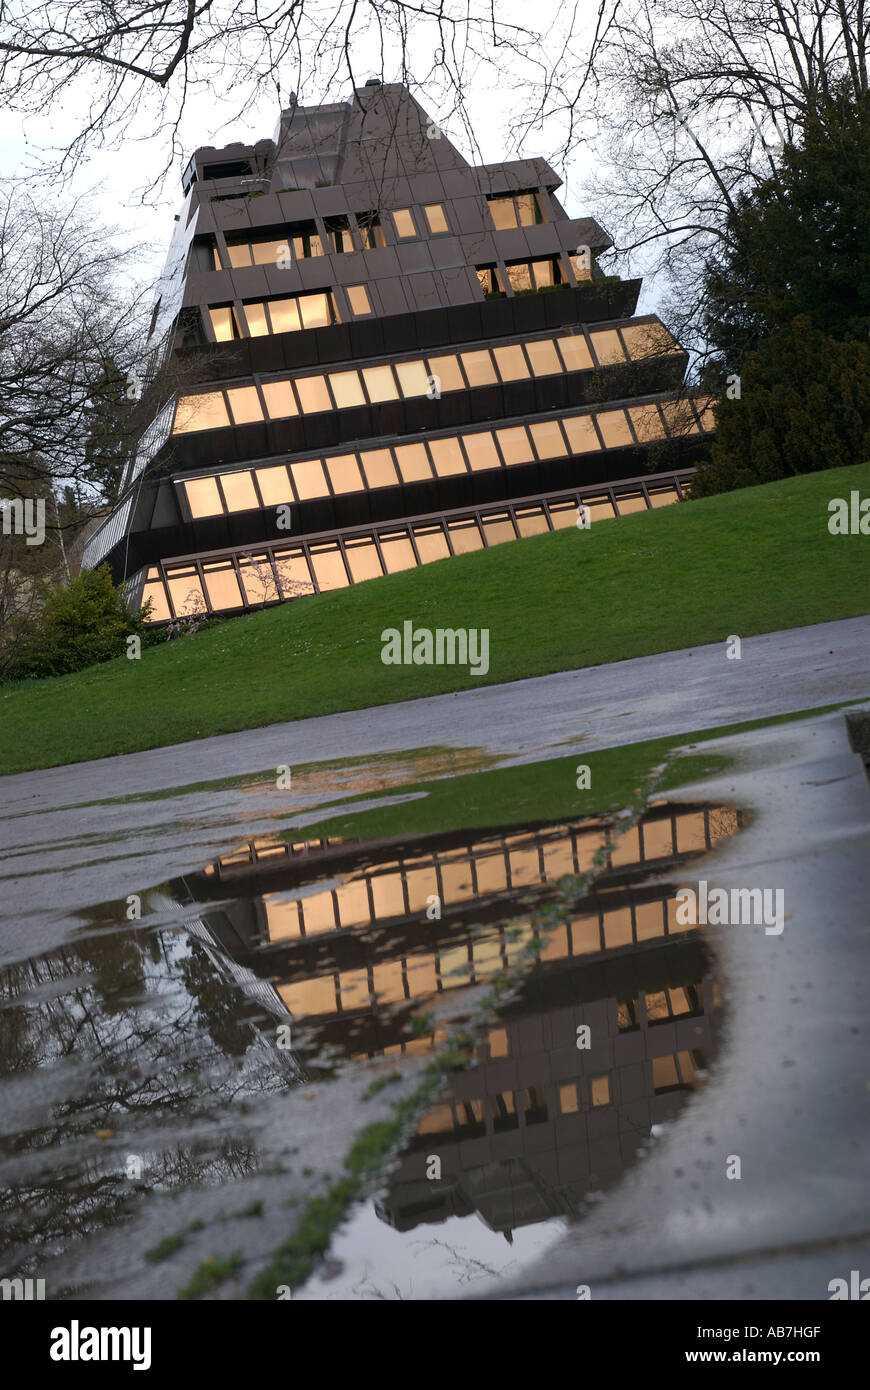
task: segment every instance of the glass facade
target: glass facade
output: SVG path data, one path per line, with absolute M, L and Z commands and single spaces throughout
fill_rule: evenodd
M 580 371 L 648 358 L 648 337 L 630 337 L 623 346 L 624 330 L 611 329 L 571 335 L 563 334 L 450 353 L 383 363 L 359 370 L 349 369 L 327 375 L 306 375 L 264 380 L 260 385 L 265 401 L 255 419 L 274 418 L 344 409 L 353 405 L 374 404 L 393 399 L 409 399 L 433 395 L 433 378 L 440 393 Z M 300 327 L 318 326 L 312 319 L 330 322 L 328 296 L 320 293 L 296 300 L 274 300 L 262 305 L 244 307 L 250 325 L 252 309 L 268 311 L 272 322 L 278 313 L 292 315 L 292 321 L 278 331 L 294 331 Z M 229 426 L 233 421 L 216 403 L 217 392 L 180 397 L 174 429 L 176 433 Z M 354 314 L 368 314 L 371 308 L 364 286 L 347 290 Z M 668 354 L 681 353 L 680 347 L 660 325 L 659 343 L 669 342 Z M 271 332 L 264 315 L 252 330 L 253 337 Z M 330 389 L 335 379 L 341 383 L 341 390 Z
M 343 532 L 306 541 L 276 542 L 252 555 L 248 550 L 204 557 L 202 562 L 168 562 L 147 568 L 142 600 L 152 599 L 152 622 L 207 609 L 214 611 L 256 606 L 340 587 L 523 538 L 577 526 L 581 500 L 594 523 L 679 501 L 690 475 L 668 476 L 610 487 L 530 498 L 516 504 L 498 504 L 471 512 L 447 513 Z M 289 480 L 285 469 L 269 468 L 231 476 L 242 477 L 286 501 Z M 192 480 L 204 488 L 195 494 L 190 507 L 213 507 L 217 479 Z M 330 461 L 330 478 L 339 478 L 339 465 L 348 484 L 347 470 L 360 468 L 354 454 Z M 414 467 L 414 455 L 423 445 L 410 445 L 395 450 L 400 467 Z M 322 471 L 305 486 L 325 486 Z

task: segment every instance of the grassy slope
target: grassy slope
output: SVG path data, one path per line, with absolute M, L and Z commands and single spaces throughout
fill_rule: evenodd
M 870 464 L 820 473 L 594 525 L 587 533 L 573 529 L 461 557 L 228 622 L 205 634 L 144 651 L 141 661 L 122 659 L 73 675 L 1 688 L 0 701 L 6 772 L 127 752 L 260 725 L 569 669 L 870 612 L 870 577 L 866 537 L 829 535 L 827 501 L 856 489 L 870 496 Z M 487 677 L 473 677 L 465 667 L 383 665 L 380 632 L 408 619 L 423 627 L 490 628 L 490 665 Z

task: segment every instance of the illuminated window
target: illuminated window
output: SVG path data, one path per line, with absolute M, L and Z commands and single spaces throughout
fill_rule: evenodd
M 624 409 L 598 413 L 597 420 L 601 433 L 605 448 L 615 448 L 633 443 Z
M 493 352 L 502 381 L 507 382 L 529 378 L 529 369 L 525 361 L 521 345 L 515 345 L 506 347 L 496 347 Z
M 633 425 L 639 442 L 644 443 L 663 438 L 665 434 L 664 427 L 656 405 L 638 406 L 629 408 L 628 413 Z
M 227 249 L 231 268 L 240 268 L 252 265 L 251 249 L 248 243 L 241 244 L 228 244 Z
M 497 379 L 488 349 L 462 352 L 460 356 L 467 380 L 470 387 L 477 387 L 496 383 Z
M 428 395 L 430 388 L 429 375 L 423 360 L 398 363 L 395 369 L 397 374 L 403 397 L 408 398 Z
M 386 240 L 377 212 L 364 212 L 356 214 L 363 249 L 370 250 L 386 246 Z
M 325 293 L 302 296 L 298 301 L 303 327 L 307 329 L 329 325 L 332 321 L 330 297 Z
M 493 197 L 488 199 L 489 209 L 493 224 L 497 230 L 510 229 L 517 226 L 517 215 L 513 197 Z
M 209 599 L 213 609 L 220 610 L 244 606 L 236 574 L 231 563 L 218 562 L 203 565 L 204 577 Z
M 259 507 L 259 501 L 249 472 L 245 472 L 222 474 L 221 479 L 221 484 L 229 511 L 234 512 L 254 509 Z
M 392 485 L 398 482 L 395 466 L 389 450 L 381 449 L 361 452 L 360 458 L 369 489 Z
M 645 499 L 642 494 L 617 494 L 615 499 L 619 516 L 624 516 L 637 512 L 647 510 Z
M 526 191 L 513 195 L 490 197 L 488 203 L 494 226 L 499 230 L 531 225 L 544 221 L 542 209 L 536 193 L 532 191 Z
M 344 408 L 366 404 L 365 398 L 357 371 L 346 371 L 339 373 L 329 373 L 329 380 L 336 406 L 340 408 Z
M 325 591 L 348 586 L 349 580 L 337 541 L 325 544 L 310 547 L 311 560 L 320 590 Z M 306 921 L 308 914 L 308 906 L 306 900 Z
M 250 605 L 260 605 L 267 602 L 274 602 L 279 596 L 278 587 L 268 555 L 264 553 L 239 557 L 239 568 L 245 592 L 246 602 Z
M 680 1085 L 680 1081 L 677 1069 L 676 1057 L 671 1056 L 665 1056 L 653 1059 L 653 1086 L 656 1093 L 676 1088 Z
M 682 399 L 662 402 L 661 407 L 666 423 L 672 436 L 678 437 L 697 432 L 698 428 L 689 400 Z
M 275 240 L 256 241 L 252 243 L 252 248 L 254 263 L 258 265 L 265 264 L 277 265 L 279 260 L 290 260 L 292 256 L 291 248 L 287 238 L 282 238 Z
M 171 570 L 167 574 L 167 584 L 176 616 L 185 616 L 206 611 L 206 605 L 198 573 L 192 565 Z
M 338 494 L 363 490 L 364 485 L 357 460 L 354 454 L 331 457 L 326 461 L 330 479 L 334 492 Z
M 142 607 L 150 598 L 151 606 L 149 621 L 154 622 L 167 620 L 171 617 L 165 590 L 162 582 L 149 582 L 144 585 L 142 596 Z
M 600 449 L 601 445 L 591 415 L 572 417 L 563 417 L 562 422 L 572 454 L 580 454 Z
M 476 520 L 470 519 L 469 520 L 449 522 L 449 531 L 454 554 L 469 553 L 483 548 L 483 543 Z
M 538 457 L 542 460 L 566 456 L 568 452 L 558 420 L 551 420 L 530 425 L 530 431 Z
M 332 410 L 332 405 L 324 377 L 320 376 L 296 378 L 296 388 L 301 407 L 304 413 L 316 413 Z
M 560 1113 L 565 1114 L 574 1114 L 579 1112 L 579 1106 L 577 1088 L 576 1084 L 564 1084 L 559 1086 L 559 1097 Z
M 387 365 L 376 367 L 364 368 L 362 373 L 370 400 L 374 403 L 398 399 L 398 390 L 396 386 L 391 367 Z
M 423 564 L 430 563 L 440 559 L 448 557 L 449 553 L 446 537 L 441 526 L 433 525 L 434 526 L 418 527 L 414 528 L 414 534 L 415 542 Z
M 493 265 L 476 266 L 476 271 L 482 291 L 487 295 L 504 294 L 504 289 L 497 266 Z
M 594 366 L 585 337 L 581 334 L 560 337 L 557 341 L 559 349 L 568 371 L 576 371 L 590 369 Z
M 665 327 L 660 322 L 629 325 L 622 329 L 622 335 L 631 360 L 643 359 L 650 356 L 679 353 L 682 349 Z
M 195 519 L 223 514 L 223 506 L 214 476 L 205 478 L 186 480 L 184 484 L 185 491 L 192 515 Z
M 429 229 L 432 234 L 446 233 L 450 230 L 446 218 L 443 208 L 441 204 L 434 204 L 430 205 L 425 205 L 423 209 Z
M 431 479 L 432 471 L 425 447 L 422 443 L 396 447 L 395 454 L 403 482 L 411 482 Z
M 605 1106 L 609 1104 L 611 1099 L 610 1082 L 609 1076 L 605 1076 L 590 1079 L 590 1090 L 591 1100 L 593 1107 Z
M 398 237 L 403 239 L 417 236 L 417 230 L 411 213 L 409 209 L 402 209 L 391 212 L 396 231 Z
M 563 372 L 563 367 L 552 340 L 545 339 L 526 342 L 526 350 L 533 373 L 536 377 Z
M 278 505 L 292 501 L 292 493 L 285 465 L 256 469 L 256 475 L 264 505 Z
M 578 282 L 589 281 L 593 280 L 592 263 L 592 256 L 569 254 L 569 258 L 575 277 Z
M 230 422 L 225 401 L 222 392 L 210 392 L 197 395 L 180 397 L 177 405 L 173 432 L 177 433 L 204 430 L 228 426 Z
M 346 286 L 346 291 L 352 312 L 356 316 L 368 315 L 372 312 L 369 298 L 365 285 Z
M 409 539 L 406 531 L 392 533 L 379 533 L 380 546 L 388 573 L 393 573 L 416 567 L 417 562 Z
M 275 551 L 274 562 L 278 577 L 281 594 L 285 599 L 315 592 L 307 560 L 301 548 L 285 551 Z
M 502 513 L 483 518 L 483 525 L 488 547 L 516 539 L 516 533 L 508 513 Z
M 541 505 L 514 509 L 520 536 L 525 537 L 546 532 L 550 529 Z
M 605 366 L 626 361 L 625 354 L 616 329 L 592 333 L 591 338 L 594 349 L 600 365 Z
M 456 355 L 428 357 L 429 372 L 438 378 L 438 385 L 441 392 L 465 389 L 465 384 Z
M 501 463 L 490 432 L 464 435 L 463 441 L 472 471 L 476 471 L 500 467 Z
M 679 494 L 673 486 L 660 488 L 648 488 L 651 508 L 656 508 L 672 504 L 679 500 Z
M 584 497 L 583 502 L 592 522 L 614 518 L 614 510 L 609 496 L 596 498 Z
M 535 286 L 538 289 L 555 285 L 561 283 L 561 267 L 557 258 L 551 257 L 544 259 L 538 259 L 531 262 L 531 268 Z
M 714 398 L 698 398 L 696 404 L 700 417 L 701 428 L 705 431 L 712 431 L 716 429 L 715 410 L 715 402 Z
M 220 342 L 238 339 L 242 336 L 233 306 L 220 306 L 218 307 L 210 307 L 208 311 L 216 340 Z
M 378 552 L 373 540 L 350 540 L 345 542 L 345 553 L 354 583 L 359 582 L 372 578 L 380 577 L 383 573 Z M 367 909 L 364 920 L 369 920 L 369 914 Z
M 273 333 L 281 333 L 299 330 L 301 325 L 298 304 L 295 297 L 268 301 L 269 316 Z
M 532 281 L 531 271 L 529 263 L 524 263 L 507 264 L 505 268 L 507 273 L 509 283 L 515 294 L 521 292 L 530 290 L 534 288 Z
M 262 390 L 269 418 L 274 419 L 298 415 L 298 408 L 292 390 L 290 382 L 286 380 L 262 384 Z
M 573 501 L 562 501 L 549 504 L 550 517 L 554 530 L 567 529 L 576 527 L 578 515 L 577 504 Z
M 508 466 L 530 462 L 534 458 L 525 428 L 521 426 L 497 430 L 496 434 L 505 462 Z
M 298 497 L 302 500 L 328 495 L 328 489 L 321 461 L 317 459 L 303 462 L 291 464 L 290 468 Z
M 244 303 L 243 309 L 250 336 L 267 336 L 270 331 L 265 310 L 265 306 L 261 303 Z
M 439 477 L 448 476 L 467 472 L 467 470 L 458 439 L 453 437 L 448 439 L 430 440 L 429 445 L 436 473 Z
M 238 425 L 263 420 L 263 413 L 256 387 L 249 386 L 238 388 L 231 388 L 227 390 L 227 394 L 233 418 L 234 424 Z

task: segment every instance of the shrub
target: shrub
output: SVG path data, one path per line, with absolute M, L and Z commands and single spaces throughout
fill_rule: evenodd
M 126 606 L 122 589 L 114 585 L 108 566 L 104 565 L 95 570 L 85 570 L 64 586 L 44 585 L 41 592 L 41 606 L 17 636 L 14 660 L 8 675 L 12 678 L 58 675 L 82 669 L 126 654 L 126 638 L 131 635 L 146 638 L 148 607 L 133 612 Z

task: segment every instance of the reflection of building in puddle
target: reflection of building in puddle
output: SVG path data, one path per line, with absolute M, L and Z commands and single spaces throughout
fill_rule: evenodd
M 505 1232 L 558 1215 L 578 1216 L 587 1193 L 604 1191 L 618 1180 L 654 1127 L 675 1117 L 715 1050 L 717 986 L 706 970 L 701 942 L 684 939 L 632 956 L 546 967 L 529 981 L 521 1002 L 477 1048 L 475 1066 L 452 1079 L 448 1092 L 420 1123 L 377 1209 L 381 1218 L 401 1230 L 478 1212 L 492 1229 Z
M 251 968 L 269 977 L 287 1009 L 306 1024 L 301 1051 L 313 1054 L 327 1041 L 358 1059 L 428 1050 L 443 1033 L 408 1039 L 408 1017 L 428 1001 L 506 971 L 532 943 L 537 947 L 519 996 L 477 1049 L 475 1065 L 453 1078 L 448 1091 L 422 1120 L 378 1208 L 381 1218 L 402 1230 L 476 1212 L 499 1231 L 582 1211 L 587 1193 L 605 1190 L 617 1181 L 653 1128 L 676 1116 L 716 1049 L 716 993 L 697 928 L 677 922 L 676 886 L 665 877 L 740 828 L 740 814 L 731 808 L 664 805 L 651 808 L 639 824 L 618 837 L 599 819 L 471 838 L 457 834 L 376 845 L 334 841 L 289 845 L 254 842 L 187 884 L 190 895 L 221 897 L 221 908 L 203 913 L 211 932 Z M 576 899 L 563 921 L 536 944 L 535 906 L 545 903 L 559 881 L 589 871 L 603 848 L 607 858 L 589 892 Z M 431 919 L 434 900 L 440 904 L 441 919 Z
M 402 1038 L 410 1008 L 447 991 L 484 980 L 513 966 L 535 936 L 531 907 L 551 893 L 559 879 L 588 872 L 602 847 L 608 860 L 593 889 L 537 950 L 538 963 L 568 962 L 689 936 L 694 929 L 677 923 L 675 889 L 669 884 L 637 886 L 637 880 L 667 871 L 687 858 L 706 851 L 739 827 L 739 813 L 729 808 L 663 806 L 652 808 L 638 825 L 618 837 L 598 819 L 474 838 L 454 833 L 376 845 L 334 840 L 292 845 L 255 842 L 185 882 L 187 898 L 221 897 L 222 906 L 202 913 L 212 935 L 235 959 L 272 982 L 288 1011 L 357 1056 L 409 1050 Z M 431 915 L 437 901 L 441 919 Z

